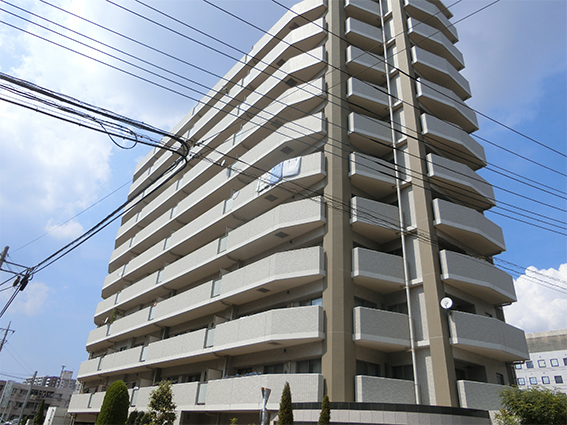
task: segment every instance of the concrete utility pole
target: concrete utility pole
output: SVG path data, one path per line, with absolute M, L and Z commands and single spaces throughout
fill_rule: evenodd
M 20 414 L 18 421 L 18 424 L 22 424 L 21 423 L 23 416 L 24 410 L 26 406 L 30 396 L 33 385 L 34 384 L 37 373 L 37 371 L 35 371 L 31 381 L 30 386 L 26 395 L 25 400 L 22 406 Z
M 0 344 L 0 352 L 1 352 L 7 338 L 8 332 L 12 332 L 12 333 L 16 332 L 14 330 L 10 330 L 11 321 L 10 321 L 8 326 L 5 330 L 4 337 L 3 335 L 2 341 Z M 1 328 L 0 330 L 2 330 Z
M 7 255 L 9 248 L 9 246 L 5 246 L 5 247 L 0 255 L 0 269 L 3 264 Z

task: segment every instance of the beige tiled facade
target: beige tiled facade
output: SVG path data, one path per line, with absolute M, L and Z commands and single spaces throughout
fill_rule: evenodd
M 450 13 L 439 0 L 307 0 L 294 6 L 252 49 L 171 132 L 192 145 L 187 167 L 162 174 L 178 157 L 165 149 L 154 149 L 137 166 L 129 196 L 131 208 L 124 215 L 94 318 L 97 326 L 88 336 L 89 359 L 82 364 L 78 376 L 83 389 L 70 403 L 77 422 L 94 422 L 108 384 L 122 378 L 130 388 L 133 409 L 145 410 L 149 393 L 159 380 L 172 380 L 180 423 L 224 423 L 237 414 L 256 415 L 261 405 L 260 387 L 272 388 L 269 410 L 276 411 L 283 384 L 290 381 L 294 402 L 319 403 L 326 393 L 333 403 L 395 403 L 408 405 L 494 409 L 491 399 L 501 386 L 512 382 L 509 364 L 529 357 L 523 332 L 505 323 L 501 305 L 516 301 L 512 278 L 492 265 L 492 257 L 506 249 L 501 229 L 483 214 L 496 203 L 491 185 L 476 173 L 487 163 L 482 146 L 469 134 L 479 129 L 476 116 L 465 104 L 472 91 L 460 72 L 464 65 Z M 402 415 L 407 423 L 425 423 L 449 411 L 430 413 L 420 407 L 403 413 L 383 408 L 381 422 Z M 379 421 L 376 410 L 362 409 L 355 418 L 346 409 L 344 422 Z M 439 305 L 444 296 L 454 300 L 451 312 Z M 162 142 L 175 150 L 181 145 L 172 138 Z M 483 418 L 469 418 L 471 423 L 485 423 Z

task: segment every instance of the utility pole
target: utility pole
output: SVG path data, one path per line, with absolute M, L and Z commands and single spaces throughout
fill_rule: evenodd
M 7 338 L 8 332 L 12 332 L 12 333 L 16 332 L 14 330 L 10 330 L 11 321 L 10 321 L 8 326 L 5 330 L 4 337 L 3 335 L 2 341 L 0 344 L 0 352 L 1 352 Z M 2 330 L 1 328 L 0 330 Z
M 5 247 L 0 255 L 0 268 L 1 268 L 4 262 L 8 252 L 9 248 L 9 246 L 5 246 Z
M 34 384 L 37 373 L 37 371 L 35 371 L 31 381 L 30 386 L 26 395 L 24 403 L 23 403 L 19 418 L 18 420 L 18 424 L 22 424 L 21 423 L 23 416 L 24 410 L 26 406 L 30 396 L 33 385 Z

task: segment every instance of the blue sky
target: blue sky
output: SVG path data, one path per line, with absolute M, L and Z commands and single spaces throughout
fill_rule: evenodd
M 0 102 L 0 246 L 10 245 L 10 260 L 19 264 L 33 266 L 95 224 L 125 199 L 136 163 L 149 151 L 143 145 L 131 150 L 120 150 L 105 136 Z M 474 96 L 467 102 L 477 110 L 561 152 L 566 152 L 567 8 L 565 1 L 502 1 L 457 24 L 460 37 L 457 47 L 464 53 L 466 67 L 462 74 L 469 80 Z M 88 332 L 94 328 L 93 319 L 119 223 L 115 223 L 76 250 L 36 275 L 26 290 L 19 295 L 0 322 L 2 329 L 10 323 L 15 331 L 0 355 L 0 379 L 30 376 L 36 369 L 39 374 L 58 374 L 62 365 L 76 372 L 87 356 L 85 345 Z M 0 70 L 164 129 L 172 128 L 195 104 L 192 100 L 144 83 L 88 59 L 20 32 L 0 22 Z M 58 5 L 222 76 L 234 65 L 234 59 L 222 56 L 128 14 L 110 3 L 75 0 L 52 0 Z M 567 279 L 567 245 L 565 237 L 488 212 L 487 216 L 503 228 L 508 250 L 499 258 L 527 269 L 536 270 L 540 279 L 559 284 Z M 567 328 L 567 295 L 534 283 L 525 276 L 516 275 L 519 302 L 505 310 L 509 322 L 529 332 Z M 262 36 L 260 32 L 198 0 L 161 1 L 148 2 L 181 20 L 246 52 Z M 141 48 L 34 0 L 18 0 L 17 5 L 186 76 L 212 88 L 217 78 Z M 496 188 L 497 200 L 565 222 L 566 214 L 540 202 L 565 210 L 566 201 L 485 170 L 480 173 L 495 186 L 538 200 L 539 204 Z M 479 117 L 479 136 L 551 168 L 567 173 L 566 159 L 486 119 Z M 566 192 L 566 178 L 483 142 L 489 163 Z M 268 0 L 232 1 L 217 3 L 262 28 L 269 29 L 286 11 Z M 454 22 L 490 3 L 482 0 L 464 0 L 453 6 Z M 243 55 L 169 21 L 167 25 L 238 58 Z M 34 28 L 0 10 L 0 20 L 37 32 Z M 150 17 L 150 12 L 135 2 L 119 0 L 123 4 Z M 81 51 L 105 61 L 104 55 L 80 47 Z M 0 2 L 0 7 L 23 16 L 22 12 Z M 12 291 L 0 291 L 0 307 Z M 120 187 L 125 186 L 87 211 L 83 211 Z M 47 39 L 59 40 L 58 36 L 39 30 Z M 202 98 L 199 94 L 187 92 L 191 97 Z M 153 15 L 164 24 L 167 19 Z M 10 276 L 2 273 L 2 281 Z

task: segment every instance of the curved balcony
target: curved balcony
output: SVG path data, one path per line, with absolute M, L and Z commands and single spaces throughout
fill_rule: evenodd
M 516 301 L 516 296 L 512 277 L 507 273 L 501 270 L 489 263 L 469 256 L 446 250 L 440 251 L 441 273 L 441 277 L 444 282 L 461 290 L 495 305 L 499 305 Z
M 467 166 L 458 162 L 432 154 L 427 154 L 427 162 L 428 176 L 431 183 L 441 188 L 445 191 L 453 198 L 461 202 L 466 206 L 479 210 L 485 210 L 496 205 L 492 186 L 476 173 Z
M 405 9 L 410 16 L 420 21 L 423 21 L 441 31 L 451 42 L 456 43 L 458 40 L 458 36 L 457 31 L 454 25 L 452 25 L 446 15 L 440 11 L 438 7 L 428 1 L 418 0 L 404 0 Z
M 375 350 L 386 352 L 393 352 L 405 350 L 410 347 L 409 324 L 408 315 L 394 312 L 363 307 L 355 307 L 353 311 L 354 315 L 354 326 L 353 339 L 357 345 L 368 347 Z
M 226 175 L 218 175 L 205 184 L 191 196 L 180 201 L 173 210 L 167 211 L 160 217 L 136 234 L 134 241 L 128 241 L 116 249 L 111 256 L 109 269 L 115 270 L 127 260 L 134 252 L 139 253 L 139 261 L 146 262 L 148 258 L 157 259 L 174 250 L 176 256 L 183 255 L 201 246 L 222 234 L 227 227 L 236 228 L 242 220 L 249 220 L 273 207 L 273 202 L 265 202 L 265 197 L 271 194 L 281 201 L 291 197 L 293 193 L 286 191 L 297 184 L 309 186 L 325 177 L 324 161 L 321 152 L 300 158 L 300 174 L 286 178 L 262 192 L 262 198 L 257 193 L 258 180 L 253 181 L 239 191 L 235 191 L 231 182 L 239 176 L 227 180 Z M 315 117 L 301 120 L 303 125 L 311 125 L 311 132 L 301 139 L 294 139 L 291 134 L 286 138 L 281 134 L 277 137 L 269 137 L 247 155 L 242 156 L 244 172 L 256 173 L 256 168 L 269 168 L 277 156 L 281 156 L 282 148 L 290 154 L 304 150 L 310 138 L 323 137 L 323 122 Z M 211 204 L 210 197 L 218 198 L 223 194 L 230 198 L 229 188 L 232 192 L 232 208 L 227 210 L 226 199 L 197 216 L 195 212 L 203 209 L 202 204 Z M 148 251 L 158 244 L 163 249 L 164 239 L 171 236 L 167 251 L 158 249 L 153 255 Z M 234 215 L 238 210 L 238 220 Z M 198 241 L 193 239 L 200 234 Z M 252 216 L 251 207 L 255 208 Z
M 451 237 L 463 243 L 482 255 L 494 255 L 505 251 L 505 244 L 502 231 L 500 227 L 491 221 L 482 214 L 472 209 L 440 199 L 433 199 L 433 210 L 435 219 L 434 223 L 435 227 Z
M 463 100 L 470 98 L 471 96 L 470 86 L 468 82 L 447 60 L 435 54 L 414 45 L 411 49 L 412 63 L 414 67 L 420 74 L 424 78 L 449 89 Z
M 379 53 L 383 52 L 383 47 L 382 32 L 380 28 L 376 26 L 368 24 L 359 20 L 348 17 L 345 22 L 345 37 L 350 44 L 363 50 L 375 53 Z
M 349 155 L 350 163 L 350 167 L 349 176 L 353 185 L 364 191 L 375 198 L 378 199 L 395 192 L 396 183 L 395 176 L 394 165 L 381 159 L 355 152 Z
M 348 133 L 351 144 L 364 152 L 373 156 L 380 157 L 392 151 L 392 134 L 389 122 L 382 121 L 377 119 L 373 119 L 353 112 L 348 115 Z
M 384 403 L 407 404 L 416 404 L 415 398 L 414 381 L 369 376 L 359 375 L 355 377 L 355 402 L 366 403 Z
M 413 42 L 420 47 L 447 60 L 456 70 L 462 70 L 464 67 L 464 60 L 462 54 L 445 35 L 426 23 L 418 21 L 413 18 L 409 18 L 407 22 L 408 24 L 408 35 Z
M 379 25 L 381 21 L 380 17 L 381 15 L 379 5 L 377 2 L 370 0 L 345 0 L 345 9 L 348 16 L 371 25 Z
M 383 56 L 364 51 L 354 46 L 348 46 L 346 52 L 346 63 L 349 74 L 365 81 L 378 85 L 380 85 L 384 83 L 386 79 L 385 62 Z
M 436 116 L 457 125 L 465 131 L 470 133 L 478 130 L 478 124 L 476 114 L 456 95 L 451 90 L 433 83 L 429 81 L 418 78 L 416 82 L 416 93 L 418 100 Z
M 432 145 L 440 150 L 445 157 L 462 163 L 470 167 L 471 169 L 476 170 L 487 165 L 483 146 L 463 130 L 436 117 L 424 113 L 420 117 L 422 133 L 427 143 Z
M 157 367 L 161 368 L 211 360 L 220 355 L 241 355 L 272 349 L 275 345 L 284 347 L 324 340 L 324 330 L 323 309 L 320 305 L 273 310 L 222 323 L 211 329 L 202 329 L 150 343 L 147 347 L 138 347 L 86 361 L 81 364 L 79 376 L 82 380 L 97 379 L 106 376 L 128 373 L 135 373 Z
M 322 248 L 316 247 L 278 253 L 231 272 L 227 273 L 216 279 L 205 283 L 157 303 L 155 307 L 153 320 L 149 320 L 150 306 L 138 313 L 141 320 L 135 324 L 134 328 L 118 325 L 129 333 L 135 331 L 143 334 L 155 326 L 173 326 L 196 318 L 219 312 L 225 309 L 227 304 L 239 304 L 258 299 L 281 291 L 290 289 L 323 278 L 325 274 Z M 160 285 L 154 285 L 144 288 L 134 285 L 122 291 L 121 302 L 114 307 L 123 310 L 129 310 L 137 305 L 149 303 L 164 294 L 165 289 Z M 96 322 L 102 324 L 112 311 L 108 307 L 104 310 L 101 302 L 95 316 Z
M 363 248 L 354 248 L 352 251 L 352 257 L 353 269 L 351 275 L 355 284 L 362 286 L 382 294 L 386 294 L 397 291 L 404 285 L 403 264 L 403 257 Z
M 449 322 L 451 338 L 451 344 L 464 350 L 502 361 L 508 362 L 525 360 L 529 358 L 529 354 L 525 337 L 524 331 L 497 319 L 458 311 L 451 311 L 449 318 Z
M 400 230 L 398 211 L 398 207 L 359 197 L 353 197 L 351 200 L 351 224 L 354 231 L 380 243 L 386 243 L 398 237 Z
M 368 115 L 375 114 L 384 117 L 388 115 L 388 95 L 386 90 L 382 88 L 376 87 L 369 83 L 364 82 L 353 77 L 352 77 L 347 80 L 347 98 L 352 108 L 355 112 Z

